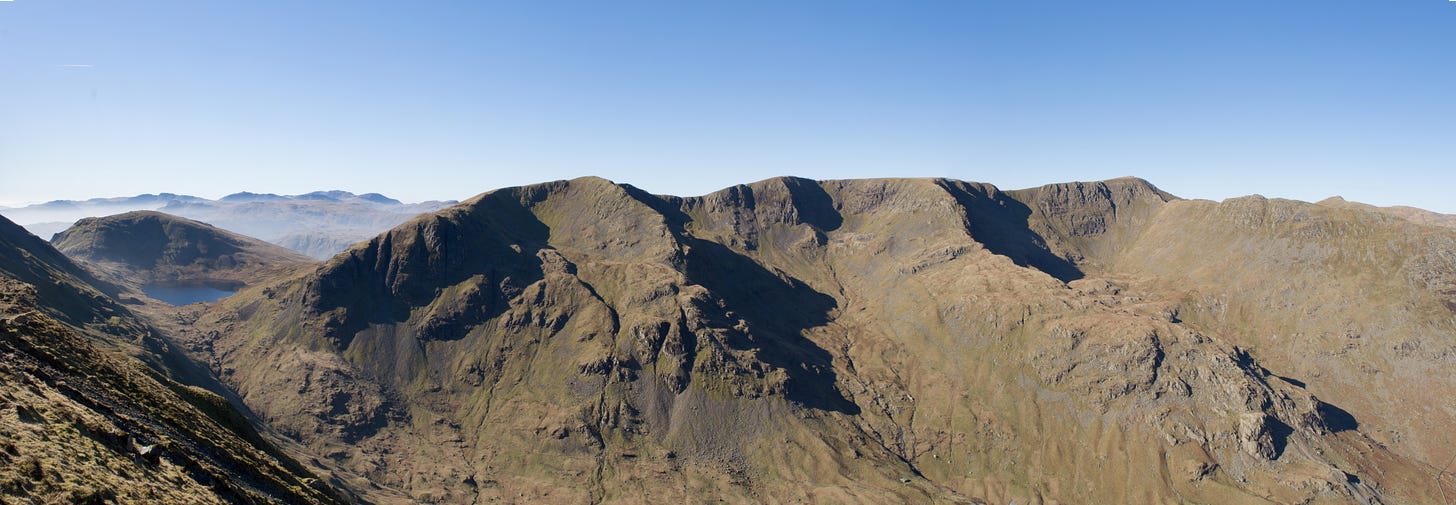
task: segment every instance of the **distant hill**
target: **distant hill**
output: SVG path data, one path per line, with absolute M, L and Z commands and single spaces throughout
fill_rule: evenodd
M 85 218 L 53 238 L 52 246 L 70 257 L 94 263 L 100 268 L 112 270 L 122 278 L 139 283 L 223 283 L 239 287 L 281 272 L 316 263 L 313 259 L 285 248 L 184 218 L 154 211 L 136 211 L 100 218 Z
M 243 192 L 231 194 L 217 200 L 167 193 L 75 201 L 63 200 L 10 209 L 0 209 L 0 214 L 40 235 L 49 237 L 83 218 L 107 216 L 140 210 L 155 210 L 212 224 L 224 229 L 284 246 L 318 259 L 328 258 L 355 242 L 365 239 L 419 214 L 438 210 L 456 202 L 450 201 L 407 204 L 377 193 L 356 194 L 335 190 L 295 195 L 262 194 Z
M 240 192 L 224 196 L 218 200 L 221 202 L 238 203 L 258 202 L 281 201 L 289 200 L 291 198 L 275 194 L 260 194 L 248 192 Z
M 327 259 L 355 244 L 362 241 L 356 234 L 344 232 L 337 233 L 323 232 L 299 232 L 278 238 L 273 242 L 278 245 L 314 258 Z

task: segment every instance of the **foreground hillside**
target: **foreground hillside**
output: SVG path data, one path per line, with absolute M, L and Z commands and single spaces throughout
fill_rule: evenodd
M 1438 467 L 1455 454 L 1456 342 L 1456 232 L 1372 212 L 1250 197 L 1221 203 L 1179 200 L 1137 179 L 1065 184 L 1007 193 L 985 184 L 926 179 L 825 181 L 778 178 L 694 198 L 658 196 L 599 179 L 587 178 L 495 191 L 409 222 L 345 252 L 313 271 L 246 289 L 212 307 L 180 339 L 271 428 L 300 443 L 296 451 L 366 500 L 384 503 L 635 503 L 721 501 L 733 503 L 1437 503 L 1456 486 Z
M 180 382 L 173 377 L 189 375 L 189 367 L 148 325 L 112 298 L 121 289 L 97 280 L 42 241 L 0 217 L 0 503 L 340 503 L 339 494 L 262 440 L 243 415 L 216 393 Z

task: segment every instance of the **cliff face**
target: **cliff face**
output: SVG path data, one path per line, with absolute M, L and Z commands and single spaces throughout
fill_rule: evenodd
M 185 385 L 172 377 L 189 373 L 183 361 L 151 327 L 110 296 L 120 288 L 100 282 L 45 243 L 0 217 L 0 386 L 0 501 L 48 503 L 164 502 L 209 503 L 268 502 L 339 503 L 338 494 L 262 440 L 246 419 L 223 398 L 203 388 Z
M 301 443 L 297 451 L 365 498 L 374 501 L 641 503 L 719 497 L 728 502 L 1010 502 L 1424 503 L 1441 492 L 1425 464 L 1451 453 L 1438 429 L 1456 426 L 1456 412 L 1432 410 L 1413 421 L 1380 410 L 1398 402 L 1453 392 L 1449 278 L 1455 233 L 1310 204 L 1182 201 L 1136 178 L 1014 191 L 951 180 L 763 181 L 693 198 L 658 196 L 599 179 L 587 178 L 495 191 L 412 221 L 346 251 L 313 271 L 246 290 L 204 313 L 185 343 L 272 428 Z M 1384 355 L 1403 356 L 1385 372 L 1382 392 L 1354 388 L 1364 378 L 1336 365 Z M 1327 329 L 1360 323 L 1368 348 L 1300 332 L 1267 333 L 1282 324 Z M 1416 430 L 1424 440 L 1397 439 L 1381 430 Z M 1300 323 L 1300 313 L 1349 315 Z M 1420 380 L 1394 367 L 1421 367 Z M 1398 344 L 1421 335 L 1407 353 Z M 1356 298 L 1368 308 L 1347 311 Z

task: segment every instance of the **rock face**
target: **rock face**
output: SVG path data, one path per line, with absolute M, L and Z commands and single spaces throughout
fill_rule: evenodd
M 216 228 L 210 225 L 154 211 L 137 211 L 107 217 L 83 219 L 53 238 L 52 245 L 67 256 L 90 263 L 98 269 L 112 272 L 121 279 L 141 284 L 160 283 L 215 283 L 238 286 L 314 264 L 314 260 L 285 248 Z
M 0 503 L 342 503 L 342 496 L 261 439 L 246 418 L 222 397 L 202 388 L 184 384 L 171 377 L 184 374 L 186 367 L 147 324 L 110 298 L 119 288 L 99 282 L 45 243 L 0 217 Z M 132 354 L 151 358 L 144 363 Z
M 693 198 L 658 196 L 600 179 L 588 178 L 494 191 L 403 224 L 304 273 L 247 289 L 202 313 L 183 343 L 257 414 L 264 426 L 297 442 L 294 453 L 365 500 L 382 503 L 692 503 L 712 497 L 734 503 L 1434 503 L 1444 490 L 1430 465 L 1453 456 L 1456 410 L 1410 408 L 1408 404 L 1447 405 L 1455 390 L 1456 233 L 1363 211 L 1253 198 L 1218 203 L 1180 200 L 1138 179 L 1123 179 L 1004 192 L 990 185 L 932 179 L 821 181 L 777 178 Z

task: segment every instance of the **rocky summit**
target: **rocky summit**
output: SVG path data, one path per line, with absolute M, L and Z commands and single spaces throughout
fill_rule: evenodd
M 255 459 L 195 464 L 238 472 L 190 473 L 201 486 L 228 484 L 223 501 L 352 501 L 364 503 L 1294 503 L 1429 504 L 1456 497 L 1456 403 L 1456 233 L 1439 215 L 1249 197 L 1218 202 L 1180 199 L 1134 177 L 1006 191 L 990 185 L 943 179 L 767 180 L 690 198 L 657 195 L 595 177 L 496 190 L 416 218 L 317 264 L 263 254 L 240 292 L 214 303 L 172 307 L 141 301 L 126 309 L 134 284 L 181 271 L 222 269 L 217 262 L 178 260 L 207 239 L 127 231 L 116 234 L 129 249 L 174 251 L 168 259 L 79 248 L 82 222 L 55 243 L 86 261 L 77 266 L 32 236 L 24 254 L 0 255 L 17 288 L 54 322 L 44 328 L 11 318 L 4 331 L 27 338 L 62 333 L 98 343 L 151 338 L 139 351 L 117 343 L 114 359 L 176 384 L 165 391 L 209 391 L 206 403 L 243 436 Z M 87 276 L 106 286 L 47 302 L 48 283 L 88 284 Z M 13 497 L 37 491 L 26 470 L 9 477 Z M 12 400 L 0 413 L 19 427 L 34 416 Z M 122 317 L 114 329 L 80 308 L 90 304 Z M 170 440 L 215 428 L 182 426 Z M 168 400 L 187 409 L 200 400 L 180 394 Z M 161 457 L 185 468 L 176 449 Z

